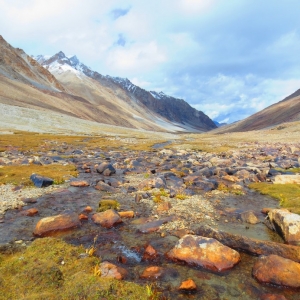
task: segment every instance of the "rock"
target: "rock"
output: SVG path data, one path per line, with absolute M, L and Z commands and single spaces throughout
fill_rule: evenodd
M 116 171 L 114 167 L 109 163 L 105 162 L 104 162 L 100 164 L 96 169 L 97 172 L 106 176 L 109 176 L 116 173 Z
M 29 216 L 31 217 L 37 214 L 38 212 L 39 211 L 35 208 L 31 208 L 27 210 L 21 212 L 21 214 L 25 216 Z
M 280 294 L 265 294 L 261 296 L 260 299 L 261 300 L 287 300 L 285 296 Z
M 274 224 L 277 230 L 283 237 L 285 241 L 289 244 L 300 245 L 300 215 L 292 213 L 291 214 L 288 210 L 282 209 L 272 209 L 268 214 L 268 215 L 270 222 Z
M 275 208 L 266 207 L 264 208 L 262 208 L 261 213 L 265 214 L 266 215 L 273 209 Z
M 88 206 L 87 205 L 84 209 L 84 212 L 89 213 L 93 211 L 92 207 Z
M 70 182 L 70 185 L 76 187 L 88 187 L 89 185 L 90 184 L 86 181 L 74 181 Z
M 124 211 L 122 212 L 118 212 L 121 218 L 134 218 L 134 211 Z
M 270 255 L 268 256 L 262 256 L 258 258 L 254 265 L 252 272 L 253 276 L 261 283 L 268 283 L 286 287 L 299 288 L 300 286 L 300 264 L 288 259 L 281 257 L 277 255 Z
M 25 203 L 26 203 L 30 204 L 38 202 L 37 201 L 37 200 L 33 198 L 25 198 L 21 200 Z
M 61 231 L 69 229 L 76 227 L 78 227 L 81 225 L 77 214 L 73 212 L 67 212 L 62 214 L 54 216 L 47 217 L 42 219 L 37 223 L 34 231 L 33 234 L 37 236 L 45 236 L 57 231 Z
M 84 214 L 80 214 L 79 216 L 79 220 L 84 221 L 88 220 L 88 216 Z
M 246 211 L 242 213 L 241 214 L 241 218 L 243 222 L 246 222 L 250 224 L 256 224 L 260 222 L 258 218 L 256 216 L 253 211 Z
M 156 266 L 152 266 L 145 269 L 140 277 L 144 279 L 156 279 L 162 276 L 163 274 L 163 268 L 161 267 Z
M 240 256 L 238 252 L 222 244 L 214 239 L 200 236 L 192 235 L 186 235 L 178 241 L 174 248 L 167 253 L 167 257 L 175 261 L 183 261 L 190 265 L 193 265 L 205 268 L 213 271 L 220 272 L 231 269 L 240 261 Z
M 105 183 L 101 181 L 100 181 L 96 184 L 95 189 L 102 191 L 110 192 L 114 192 L 117 190 L 113 187 L 112 187 Z
M 117 280 L 121 280 L 125 278 L 126 277 L 128 273 L 127 270 L 121 267 L 115 265 L 106 261 L 105 261 L 101 263 L 100 262 L 99 269 L 100 273 L 99 271 L 101 277 L 117 279 Z
M 241 250 L 254 255 L 265 255 L 276 254 L 281 256 L 295 261 L 300 262 L 300 254 L 299 247 L 296 246 L 283 244 L 279 243 L 248 238 L 244 236 L 237 235 L 214 229 L 206 225 L 200 226 L 196 232 L 199 235 L 217 239 L 219 241 L 223 244 L 235 249 Z
M 230 175 L 226 174 L 225 176 L 222 176 L 222 179 L 232 182 L 237 182 L 241 180 L 237 177 L 232 175 Z
M 103 227 L 107 228 L 111 228 L 116 225 L 123 222 L 119 214 L 115 211 L 111 209 L 110 209 L 103 212 L 97 213 L 92 216 L 92 221 L 93 219 L 94 223 L 99 224 Z
M 35 186 L 40 188 L 49 186 L 53 184 L 54 180 L 50 178 L 42 176 L 43 175 L 33 174 L 30 176 L 30 180 L 34 183 Z
M 148 245 L 145 250 L 143 256 L 142 260 L 154 260 L 156 258 L 158 254 L 156 250 L 150 245 Z
M 149 233 L 157 231 L 161 225 L 166 223 L 172 220 L 174 218 L 172 217 L 169 217 L 158 220 L 149 222 L 139 226 L 138 229 L 141 233 Z
M 158 213 L 161 212 L 169 211 L 171 208 L 172 207 L 170 202 L 166 201 L 167 202 L 160 203 L 157 208 L 157 211 Z
M 179 290 L 183 291 L 188 292 L 196 291 L 197 289 L 197 287 L 195 283 L 192 279 L 188 279 L 188 280 L 182 282 L 179 288 Z
M 276 184 L 300 184 L 300 175 L 276 175 L 274 178 L 273 183 Z

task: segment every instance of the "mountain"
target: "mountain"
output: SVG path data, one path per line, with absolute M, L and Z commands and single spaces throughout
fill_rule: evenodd
M 288 122 L 300 121 L 300 89 L 298 90 L 282 100 L 252 115 L 245 119 L 223 127 L 214 131 L 219 133 L 232 132 L 241 132 L 245 131 L 265 129 L 280 125 L 280 124 Z
M 83 87 L 82 81 L 85 80 L 83 75 L 100 83 L 102 88 L 108 88 L 115 95 L 134 109 L 142 113 L 142 118 L 146 118 L 144 112 L 146 110 L 152 121 L 159 125 L 166 126 L 165 122 L 171 123 L 166 127 L 177 127 L 177 129 L 189 131 L 206 131 L 217 127 L 212 120 L 202 112 L 193 108 L 184 100 L 165 95 L 163 92 L 158 93 L 153 91 L 149 92 L 131 83 L 127 78 L 113 77 L 108 75 L 104 76 L 92 70 L 88 67 L 80 62 L 76 56 L 67 57 L 62 51 L 49 58 L 40 55 L 34 58 L 43 66 L 47 69 L 61 82 L 71 91 L 83 97 L 88 97 L 90 101 L 95 102 L 95 100 L 87 89 L 87 84 Z

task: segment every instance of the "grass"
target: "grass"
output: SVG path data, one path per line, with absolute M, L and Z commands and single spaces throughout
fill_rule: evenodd
M 249 188 L 253 189 L 259 192 L 264 195 L 268 195 L 278 200 L 279 200 L 280 204 L 281 207 L 289 209 L 291 212 L 295 213 L 300 214 L 300 185 L 296 184 L 272 184 L 264 183 L 258 182 L 260 183 L 250 183 Z
M 24 252 L 18 252 L 12 255 L 0 255 L 0 299 L 60 299 L 64 300 L 71 299 L 152 299 L 148 295 L 154 296 L 153 290 L 145 286 L 141 286 L 131 282 L 113 280 L 93 275 L 93 270 L 100 262 L 99 258 L 92 256 L 87 256 L 80 259 L 80 255 L 86 251 L 83 247 L 75 247 L 55 238 L 45 238 L 35 240 Z
M 295 173 L 300 173 L 300 168 L 295 168 L 285 169 L 279 168 L 275 168 L 275 170 L 285 173 L 287 172 L 291 172 L 297 174 Z
M 114 200 L 106 199 L 108 200 L 104 199 L 99 201 L 99 206 L 97 210 L 97 212 L 103 212 L 110 209 L 118 210 L 120 206 L 120 203 L 118 201 Z
M 43 176 L 52 178 L 54 180 L 54 184 L 59 184 L 64 182 L 64 181 L 72 176 L 77 178 L 78 173 L 76 169 L 75 165 L 71 164 L 67 165 L 54 164 L 48 165 L 41 165 L 29 164 L 31 165 L 8 166 L 4 166 L 0 168 L 0 184 L 12 184 L 17 185 L 34 186 L 30 178 L 31 174 L 35 173 Z

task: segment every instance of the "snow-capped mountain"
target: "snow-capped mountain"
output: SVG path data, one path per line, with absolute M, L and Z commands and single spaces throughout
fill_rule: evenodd
M 193 108 L 184 100 L 175 98 L 167 95 L 162 92 L 147 91 L 135 85 L 128 78 L 114 77 L 108 75 L 104 76 L 81 63 L 76 56 L 68 57 L 61 51 L 51 57 L 45 57 L 40 55 L 34 58 L 51 72 L 55 77 L 64 82 L 70 90 L 75 90 L 69 85 L 71 73 L 79 77 L 81 81 L 86 80 L 85 76 L 95 80 L 104 87 L 109 88 L 120 98 L 130 106 L 138 111 L 148 110 L 148 114 L 153 114 L 175 125 L 183 128 L 187 130 L 197 130 L 206 131 L 217 127 L 212 120 L 202 112 Z M 78 89 L 75 91 L 83 97 L 85 96 Z M 66 79 L 67 75 L 70 78 Z M 83 88 L 81 83 L 81 88 Z

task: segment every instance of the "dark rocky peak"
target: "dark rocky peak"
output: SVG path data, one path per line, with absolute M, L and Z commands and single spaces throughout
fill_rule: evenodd
M 137 88 L 141 89 L 140 88 L 133 84 L 129 79 L 125 78 L 118 77 L 114 77 L 107 75 L 106 77 L 107 79 L 112 81 L 120 86 L 124 89 L 134 94 Z
M 72 67 L 74 67 L 80 64 L 80 62 L 76 55 L 75 55 L 71 57 L 70 56 L 69 60 L 71 64 Z

